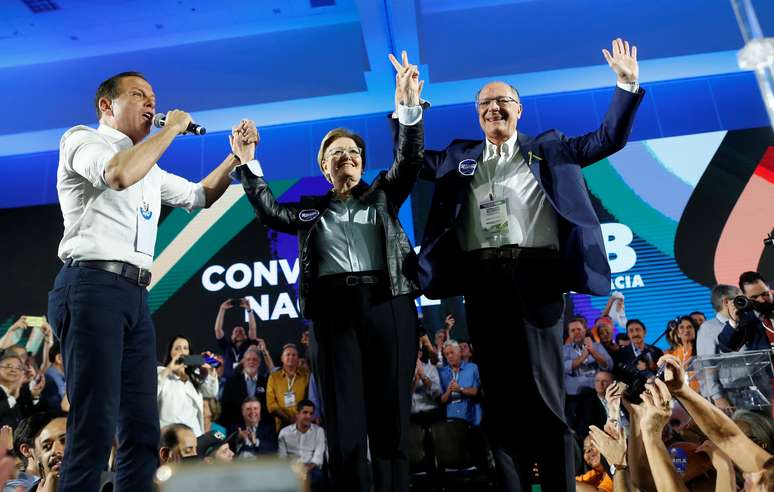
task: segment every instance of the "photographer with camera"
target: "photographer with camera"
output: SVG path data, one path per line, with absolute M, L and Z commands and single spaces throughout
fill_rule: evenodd
M 185 424 L 193 430 L 196 437 L 204 433 L 204 398 L 216 397 L 218 393 L 218 380 L 216 372 L 207 361 L 212 358 L 199 355 L 190 355 L 190 341 L 181 334 L 173 338 L 168 347 L 164 366 L 158 367 L 158 378 L 157 399 L 159 410 L 160 426 L 164 427 L 170 424 L 177 423 Z
M 250 346 L 257 345 L 265 366 L 270 373 L 273 369 L 274 364 L 264 343 L 257 336 L 257 326 L 255 316 L 246 298 L 232 298 L 224 301 L 220 306 L 214 327 L 215 334 L 220 350 L 224 357 L 224 377 L 229 379 L 234 373 L 234 369 L 241 360 L 244 354 Z M 230 337 L 226 338 L 223 326 L 226 311 L 233 308 L 241 308 L 248 313 L 248 331 L 246 335 L 243 326 L 238 325 L 233 327 Z
M 739 280 L 739 287 L 745 296 L 737 296 L 729 307 L 729 319 L 722 331 L 718 336 L 718 342 L 722 351 L 727 352 L 738 351 L 744 346 L 748 351 L 769 349 L 774 341 L 774 327 L 772 323 L 772 317 L 774 313 L 774 296 L 764 278 L 759 272 L 748 271 L 741 274 Z

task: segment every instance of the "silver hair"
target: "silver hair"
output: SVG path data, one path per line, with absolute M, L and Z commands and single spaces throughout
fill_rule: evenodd
M 742 294 L 741 290 L 737 286 L 725 284 L 719 284 L 711 289 L 711 303 L 715 312 L 720 312 L 723 308 L 723 303 L 724 299 L 733 299 L 734 297 Z
M 450 339 L 443 344 L 443 348 L 444 352 L 447 347 L 454 347 L 457 351 L 461 350 L 459 344 L 456 340 Z

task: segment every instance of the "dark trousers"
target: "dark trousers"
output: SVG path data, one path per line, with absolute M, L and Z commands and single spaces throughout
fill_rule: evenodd
M 56 335 L 60 339 L 66 374 L 66 390 L 71 409 L 68 416 L 66 446 L 58 490 L 62 492 L 89 492 L 98 490 L 101 472 L 106 469 L 113 439 L 118 438 L 116 490 L 120 492 L 151 490 L 153 475 L 158 464 L 159 421 L 156 400 L 156 345 L 154 329 L 147 303 L 147 290 L 116 274 L 88 268 L 64 266 L 56 278 L 53 290 L 49 294 L 48 317 Z
M 411 401 L 411 380 L 416 363 L 417 344 L 416 313 L 413 301 L 409 296 L 391 297 L 382 293 L 378 287 L 360 285 L 353 287 L 325 288 L 321 286 L 314 291 L 315 305 L 321 308 L 314 315 L 314 335 L 317 346 L 314 366 L 322 397 L 329 454 L 329 469 L 332 491 L 369 491 L 369 476 L 367 462 L 367 435 L 370 446 L 374 487 L 375 491 L 409 491 L 408 430 Z
M 554 491 L 575 490 L 574 469 L 574 444 L 564 416 L 564 383 L 562 357 L 562 318 L 564 303 L 555 261 L 532 259 L 528 261 L 501 258 L 481 260 L 471 254 L 466 262 L 466 280 L 469 288 L 465 295 L 467 320 L 479 367 L 484 397 L 483 423 L 496 461 L 499 482 L 502 490 L 525 492 L 530 490 L 532 465 L 538 463 L 542 490 Z M 516 425 L 514 419 L 518 414 L 523 425 Z

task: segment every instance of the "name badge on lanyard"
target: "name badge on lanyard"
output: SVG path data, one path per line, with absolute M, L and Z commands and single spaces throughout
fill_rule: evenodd
M 137 232 L 135 249 L 138 252 L 153 256 L 154 252 L 157 229 L 155 220 L 153 220 L 154 211 L 152 210 L 147 202 L 143 202 L 143 205 L 137 208 Z
M 509 213 L 508 202 L 507 198 L 500 198 L 496 199 L 492 199 L 479 202 L 480 223 L 483 235 L 487 240 L 493 242 L 492 246 L 501 246 L 508 235 L 508 217 Z

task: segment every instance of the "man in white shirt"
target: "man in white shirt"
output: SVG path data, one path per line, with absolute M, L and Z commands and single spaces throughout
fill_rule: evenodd
M 278 454 L 281 459 L 291 457 L 304 466 L 306 473 L 306 478 L 310 483 L 312 490 L 319 486 L 323 476 L 321 472 L 326 446 L 325 434 L 322 428 L 312 423 L 315 411 L 315 404 L 309 400 L 302 400 L 297 405 L 298 413 L 296 417 L 296 423 L 285 427 L 279 433 L 279 447 Z
M 96 91 L 95 103 L 100 126 L 96 129 L 81 125 L 69 129 L 61 138 L 57 188 L 64 221 L 64 234 L 57 253 L 64 264 L 49 296 L 49 319 L 60 341 L 67 375 L 67 394 L 71 406 L 67 429 L 67 446 L 62 467 L 59 491 L 97 492 L 115 435 L 118 439 L 116 479 L 118 490 L 150 490 L 156 467 L 159 423 L 156 401 L 156 335 L 146 300 L 161 204 L 192 210 L 212 205 L 230 185 L 229 173 L 241 159 L 251 160 L 257 134 L 242 133 L 246 145 L 240 146 L 241 156 L 231 154 L 198 184 L 163 171 L 156 163 L 179 134 L 188 131 L 191 115 L 175 109 L 166 114 L 166 126 L 148 138 L 157 102 L 152 87 L 140 72 L 123 72 L 103 82 Z

